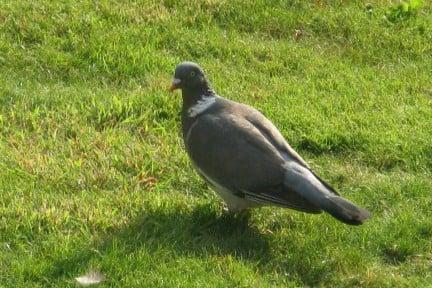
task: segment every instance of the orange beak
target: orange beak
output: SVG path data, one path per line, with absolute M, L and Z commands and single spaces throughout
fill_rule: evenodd
M 181 82 L 181 80 L 176 78 L 174 78 L 172 83 L 169 89 L 170 92 L 172 92 L 177 89 L 178 89 Z

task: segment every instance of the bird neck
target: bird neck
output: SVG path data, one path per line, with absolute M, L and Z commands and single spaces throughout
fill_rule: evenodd
M 185 109 L 191 107 L 204 97 L 215 97 L 216 93 L 214 91 L 207 82 L 205 85 L 202 85 L 198 87 L 185 87 L 182 89 L 183 107 Z

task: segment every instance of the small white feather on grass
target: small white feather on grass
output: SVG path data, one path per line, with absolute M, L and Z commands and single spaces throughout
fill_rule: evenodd
M 83 285 L 81 286 L 86 286 L 98 284 L 105 280 L 105 276 L 100 272 L 96 271 L 91 271 L 86 274 L 75 278 L 78 284 Z

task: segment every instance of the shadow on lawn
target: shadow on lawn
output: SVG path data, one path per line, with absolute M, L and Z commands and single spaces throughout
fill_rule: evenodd
M 91 244 L 62 259 L 57 260 L 45 275 L 49 278 L 75 277 L 83 267 L 88 267 L 89 262 L 94 258 L 103 257 L 115 250 L 125 257 L 139 249 L 144 249 L 149 253 L 155 252 L 161 249 L 172 251 L 173 258 L 177 255 L 183 255 L 204 257 L 210 255 L 231 255 L 235 258 L 256 263 L 258 268 L 264 271 L 273 270 L 284 271 L 288 268 L 290 272 L 298 275 L 305 284 L 317 284 L 328 271 L 322 271 L 320 267 L 312 268 L 307 257 L 302 257 L 300 263 L 293 259 L 286 259 L 281 262 L 275 261 L 269 253 L 270 247 L 269 242 L 271 235 L 262 234 L 258 229 L 248 224 L 249 216 L 218 215 L 211 206 L 199 206 L 193 212 L 177 211 L 164 211 L 164 209 L 144 211 L 134 222 L 115 230 L 101 238 L 99 242 Z M 303 255 L 301 248 L 292 243 L 287 249 L 288 253 L 292 253 L 296 255 Z M 326 270 L 332 267 L 327 266 Z
M 262 261 L 268 253 L 269 247 L 266 237 L 255 228 L 248 225 L 249 215 L 238 216 L 226 215 L 219 215 L 211 206 L 200 206 L 191 212 L 171 210 L 167 211 L 163 209 L 143 211 L 135 221 L 101 236 L 100 239 L 77 251 L 75 250 L 73 255 L 66 255 L 61 259 L 54 260 L 53 264 L 44 276 L 57 278 L 78 271 L 82 267 L 86 267 L 90 260 L 106 254 L 116 249 L 121 249 L 122 253 L 129 254 L 143 247 L 149 252 L 156 251 L 162 248 L 172 250 L 174 255 L 207 255 L 211 254 L 226 255 L 231 254 L 243 259 Z
M 154 211 L 145 211 L 140 215 L 135 222 L 126 227 L 117 231 L 109 240 L 108 247 L 112 245 L 112 242 L 120 242 L 126 247 L 131 247 L 127 253 L 132 252 L 138 247 L 145 246 L 147 251 L 157 250 L 161 248 L 167 248 L 173 251 L 173 255 L 179 254 L 194 255 L 201 255 L 216 254 L 220 255 L 231 254 L 244 259 L 259 259 L 268 254 L 269 246 L 264 236 L 255 228 L 248 225 L 248 216 L 218 215 L 216 211 L 208 206 L 200 206 L 192 212 L 178 211 L 167 211 L 160 210 Z

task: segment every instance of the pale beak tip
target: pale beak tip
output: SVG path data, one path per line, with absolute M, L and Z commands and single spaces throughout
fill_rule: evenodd
M 181 80 L 176 78 L 175 77 L 169 89 L 170 92 L 172 92 L 177 89 L 178 89 L 181 82 Z

